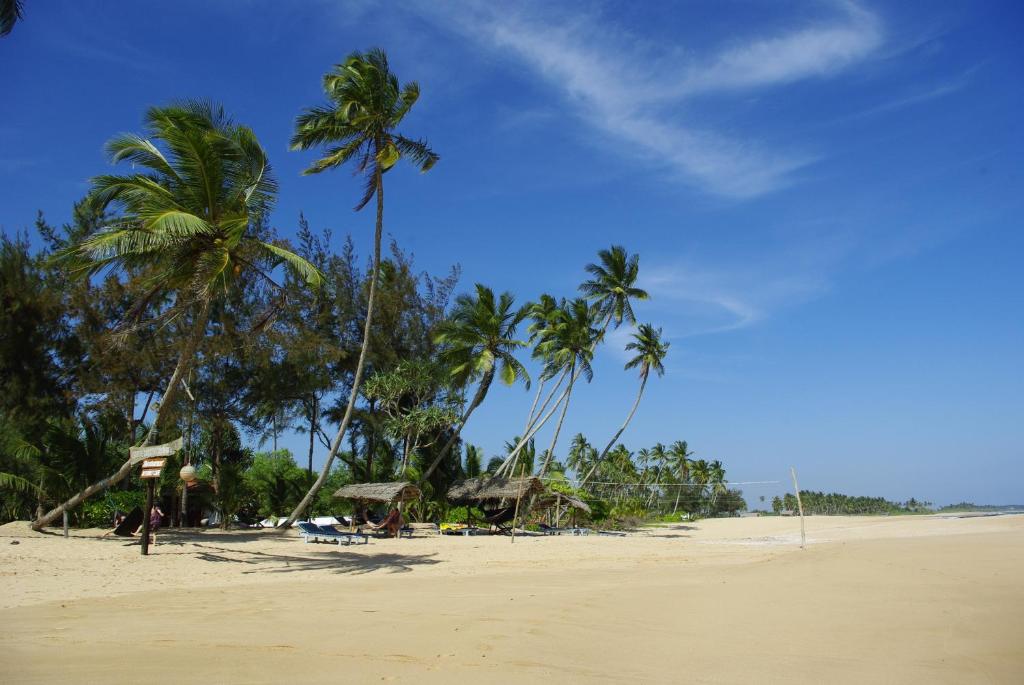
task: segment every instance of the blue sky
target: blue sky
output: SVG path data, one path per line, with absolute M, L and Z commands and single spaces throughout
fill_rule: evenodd
M 1005 503 L 1024 500 L 1024 285 L 1021 274 L 1022 151 L 1021 8 L 1016 2 L 857 2 L 444 3 L 222 2 L 81 2 L 27 3 L 25 20 L 0 46 L 4 85 L 0 108 L 0 223 L 8 232 L 30 226 L 37 208 L 58 222 L 106 164 L 101 145 L 116 132 L 138 130 L 145 107 L 185 97 L 213 98 L 255 130 L 270 154 L 282 187 L 273 222 L 288 236 L 301 209 L 315 227 L 351 234 L 364 252 L 369 249 L 373 215 L 352 213 L 360 187 L 347 172 L 299 177 L 310 156 L 286 151 L 292 120 L 303 107 L 321 102 L 320 75 L 353 50 L 384 46 L 400 79 L 419 81 L 423 93 L 404 130 L 429 139 L 443 159 L 427 176 L 406 169 L 389 175 L 386 229 L 432 273 L 461 263 L 464 289 L 477 280 L 526 300 L 545 292 L 570 296 L 596 251 L 615 242 L 641 255 L 642 284 L 654 297 L 637 308 L 641 319 L 663 327 L 672 344 L 666 377 L 653 380 L 624 441 L 633 448 L 685 438 L 701 457 L 723 459 L 733 480 L 782 480 L 796 464 L 804 487 L 893 497 Z M 561 443 L 580 430 L 602 445 L 630 408 L 636 376 L 622 370 L 622 330 L 598 356 L 594 383 L 575 395 Z M 522 388 L 496 388 L 465 432 L 490 455 L 520 429 L 531 398 Z

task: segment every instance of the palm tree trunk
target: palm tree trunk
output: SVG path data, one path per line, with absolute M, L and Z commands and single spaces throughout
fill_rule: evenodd
M 677 495 L 673 509 L 672 513 L 675 514 L 678 508 L 679 500 L 680 500 L 681 490 L 684 484 L 679 484 L 677 491 Z
M 537 475 L 542 478 L 545 474 L 553 457 L 554 452 L 558 439 L 569 405 L 571 397 L 571 392 L 574 385 L 571 378 L 570 381 L 560 417 L 555 429 L 551 444 L 548 450 L 543 464 Z
M 458 427 L 421 477 L 420 482 L 426 482 L 430 477 L 459 438 L 462 430 L 473 412 L 484 400 L 496 373 L 496 367 L 492 366 L 481 379 L 470 405 L 460 420 Z
M 649 374 L 646 369 L 642 376 L 641 382 L 637 396 L 625 421 L 612 438 L 600 454 L 591 470 L 581 482 L 579 487 L 583 487 L 595 473 L 600 463 L 608 453 L 625 430 L 633 417 L 637 409 L 643 394 Z
M 374 253 L 363 339 L 348 403 L 337 433 L 331 444 L 331 448 L 320 473 L 310 489 L 287 519 L 285 524 L 276 530 L 287 530 L 307 510 L 326 480 L 352 418 L 361 383 L 371 335 L 372 319 L 376 295 L 376 287 L 380 268 L 384 202 L 384 191 L 381 171 L 378 165 L 375 170 L 376 181 L 377 211 L 374 240 Z
M 528 433 L 520 439 L 520 441 L 512 451 L 506 456 L 505 460 L 495 473 L 496 476 L 511 475 L 514 470 L 515 459 L 519 453 L 528 442 L 546 423 L 559 407 L 568 394 L 571 389 L 572 383 L 570 384 L 544 417 L 540 421 L 535 421 L 534 425 Z
M 311 478 L 313 470 L 312 462 L 313 458 L 315 433 L 318 420 L 318 398 L 314 392 L 310 406 L 310 417 L 309 440 L 309 445 L 307 459 L 307 472 Z
M 204 336 L 209 315 L 210 301 L 205 298 L 201 304 L 191 331 L 180 353 L 172 376 L 157 408 L 157 412 L 152 425 L 141 446 L 152 445 L 156 438 L 158 427 L 172 404 L 184 375 L 193 363 L 197 349 Z M 118 483 L 130 474 L 132 465 L 129 457 L 114 474 L 90 485 L 60 505 L 39 517 L 32 524 L 32 528 L 37 531 L 50 524 L 66 511 L 72 510 L 93 495 Z
M 546 379 L 542 377 L 539 382 L 537 392 L 529 413 L 523 433 L 527 433 L 534 419 L 537 406 L 539 401 L 546 381 Z

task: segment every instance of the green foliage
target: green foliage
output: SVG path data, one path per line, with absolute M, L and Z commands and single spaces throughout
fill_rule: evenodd
M 113 528 L 114 515 L 118 512 L 127 513 L 136 507 L 145 508 L 146 495 L 144 491 L 138 490 L 120 490 L 116 491 L 109 491 L 104 497 L 86 501 L 77 513 L 78 526 L 96 528 Z
M 274 452 L 255 453 L 251 464 L 244 474 L 244 482 L 257 504 L 257 511 L 260 517 L 281 516 L 287 513 L 298 503 L 309 484 L 308 472 L 299 468 L 288 449 Z

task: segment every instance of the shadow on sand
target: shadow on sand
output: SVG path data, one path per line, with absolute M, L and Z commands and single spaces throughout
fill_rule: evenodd
M 360 553 L 349 553 L 346 547 L 333 544 L 304 544 L 295 536 L 271 536 L 257 532 L 217 532 L 205 531 L 201 533 L 160 533 L 159 545 L 151 548 L 151 553 L 161 555 L 184 555 L 212 563 L 237 564 L 253 566 L 241 573 L 286 573 L 298 571 L 319 570 L 356 575 L 378 571 L 397 573 L 411 572 L 415 568 L 442 563 L 434 554 L 402 554 L 391 552 L 377 552 L 362 545 L 354 546 Z M 300 548 L 304 554 L 247 549 L 245 544 L 232 544 L 257 541 L 286 543 L 291 549 Z

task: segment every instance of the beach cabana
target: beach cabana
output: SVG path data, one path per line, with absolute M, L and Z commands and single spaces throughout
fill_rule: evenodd
M 571 523 L 575 529 L 576 523 L 576 513 L 581 511 L 589 515 L 591 511 L 590 507 L 579 498 L 556 491 L 550 491 L 544 493 L 536 502 L 535 507 L 552 510 L 554 514 L 553 520 L 548 520 L 557 528 L 560 524 L 562 516 L 571 511 L 572 515 Z
M 388 504 L 393 502 L 402 503 L 417 499 L 421 496 L 421 490 L 411 482 L 385 482 L 383 483 L 358 483 L 345 485 L 336 491 L 333 497 L 351 500 L 364 505 L 375 504 Z
M 447 497 L 451 502 L 461 505 L 474 505 L 478 506 L 489 502 L 496 503 L 504 500 L 508 501 L 540 494 L 544 492 L 544 487 L 540 479 L 536 477 L 512 478 L 488 477 L 484 476 L 468 479 L 457 484 L 448 490 Z
M 372 505 L 396 503 L 400 511 L 403 503 L 417 499 L 421 496 L 421 491 L 416 485 L 407 481 L 399 482 L 367 483 L 356 483 L 343 486 L 332 495 L 338 498 L 347 499 L 354 502 L 359 510 L 363 510 Z M 355 527 L 355 517 L 353 517 L 351 528 Z

